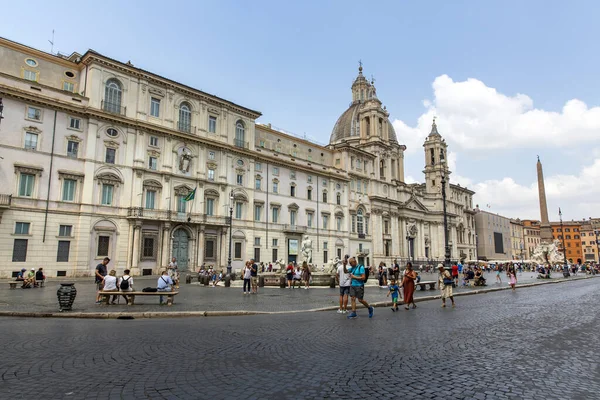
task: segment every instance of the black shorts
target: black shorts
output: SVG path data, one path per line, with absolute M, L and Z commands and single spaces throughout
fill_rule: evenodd
M 354 297 L 360 300 L 362 300 L 364 297 L 364 286 L 351 286 L 349 292 L 351 297 Z
M 290 281 L 293 279 L 293 274 L 288 273 L 287 276 L 287 280 Z
M 348 295 L 350 291 L 350 286 L 340 286 L 340 296 Z

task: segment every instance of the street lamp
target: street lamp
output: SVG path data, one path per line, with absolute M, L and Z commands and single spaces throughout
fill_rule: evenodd
M 565 238 L 563 226 L 562 216 L 562 212 L 560 206 L 559 208 L 559 216 L 561 231 L 562 242 L 563 248 L 563 253 L 564 265 L 566 266 L 568 265 L 567 260 L 566 253 Z
M 233 199 L 234 201 L 233 191 L 231 191 L 229 197 L 230 201 L 229 212 L 229 252 L 228 259 L 227 272 L 227 276 L 231 276 L 231 272 L 232 268 L 231 264 L 232 258 L 232 226 L 233 204 Z
M 443 209 L 444 225 L 444 229 L 445 251 L 445 255 L 444 266 L 447 270 L 451 270 L 451 264 L 450 257 L 451 257 L 449 244 L 448 229 L 447 217 L 446 200 L 446 178 L 444 173 L 441 180 L 442 188 Z
M 411 244 L 410 239 L 409 226 L 407 221 L 406 226 L 406 234 L 407 252 L 407 256 L 408 262 L 411 262 Z

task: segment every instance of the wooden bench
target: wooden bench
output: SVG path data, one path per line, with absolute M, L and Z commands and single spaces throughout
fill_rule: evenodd
M 167 297 L 167 305 L 171 307 L 174 302 L 174 298 L 179 292 L 175 291 L 171 292 L 159 292 L 161 291 L 153 292 L 130 291 L 128 292 L 119 291 L 113 292 L 106 292 L 102 291 L 98 293 L 102 299 L 101 301 L 108 306 L 111 296 L 127 296 L 129 302 L 128 305 L 135 305 L 135 296 L 163 296 Z
M 435 290 L 436 281 L 423 281 L 419 282 L 415 282 L 415 285 L 420 287 L 420 290 L 426 290 L 426 286 L 429 285 L 429 289 L 431 290 Z

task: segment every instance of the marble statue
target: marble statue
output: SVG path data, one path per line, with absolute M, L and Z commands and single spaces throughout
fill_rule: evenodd
M 564 259 L 563 253 L 559 252 L 560 242 L 557 238 L 551 243 L 540 243 L 535 249 L 531 259 L 541 264 L 545 264 L 548 263 L 553 264 L 562 263 Z
M 192 158 L 192 155 L 190 151 L 184 148 L 181 153 L 179 160 L 179 169 L 180 171 L 185 173 L 189 172 L 191 162 Z
M 304 260 L 308 265 L 312 264 L 312 242 L 308 235 L 305 235 L 303 240 L 302 243 L 301 252 L 304 258 Z
M 335 274 L 337 273 L 337 269 L 341 262 L 341 260 L 337 257 L 335 258 L 330 260 L 329 265 L 328 273 L 331 274 Z
M 276 260 L 275 263 L 277 267 L 278 272 L 282 273 L 280 274 L 285 274 L 286 270 L 286 266 L 283 259 L 278 259 L 280 260 Z

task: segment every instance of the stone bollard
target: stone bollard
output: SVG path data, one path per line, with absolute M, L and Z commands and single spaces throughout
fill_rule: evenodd
M 279 284 L 280 288 L 286 288 L 286 277 L 281 275 Z
M 331 277 L 330 280 L 329 287 L 331 288 L 335 288 L 336 286 L 336 281 L 335 277 Z
M 186 284 L 191 284 L 192 278 L 192 276 L 190 275 L 186 275 Z
M 231 285 L 231 278 L 230 276 L 226 276 L 224 279 L 225 283 L 225 287 L 230 287 Z
M 258 286 L 261 287 L 261 288 L 265 286 L 265 280 L 263 276 L 259 276 L 259 279 Z

